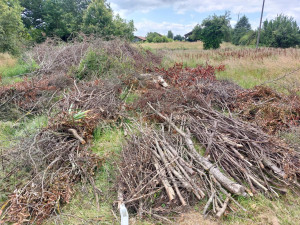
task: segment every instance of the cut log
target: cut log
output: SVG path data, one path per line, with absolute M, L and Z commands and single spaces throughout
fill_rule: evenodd
M 75 129 L 68 129 L 69 132 L 73 134 L 73 136 L 81 142 L 81 144 L 84 144 L 82 145 L 86 144 L 86 142 L 82 137 L 81 138 Z

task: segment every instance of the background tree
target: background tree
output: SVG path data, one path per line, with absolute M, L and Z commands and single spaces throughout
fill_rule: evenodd
M 67 40 L 72 33 L 76 33 L 80 31 L 83 18 L 83 13 L 87 8 L 91 0 L 21 0 L 21 4 L 24 8 L 22 15 L 22 19 L 26 28 L 32 37 L 34 41 L 38 42 L 42 42 L 47 36 L 57 36 L 63 39 L 63 40 Z
M 21 15 L 23 9 L 20 5 L 18 0 L 1 0 L 0 3 L 0 52 L 9 52 L 12 54 L 18 54 L 20 49 L 20 42 L 24 35 L 24 26 L 22 22 Z
M 113 35 L 128 39 L 133 39 L 134 25 L 132 20 L 128 22 L 120 17 L 119 15 L 114 16 L 112 10 L 106 0 L 21 0 L 21 3 L 24 8 L 22 15 L 22 19 L 29 34 L 35 42 L 43 42 L 47 37 L 56 36 L 66 41 L 68 40 L 71 35 L 78 34 L 79 32 L 83 32 L 87 34 L 93 34 L 107 37 Z
M 175 36 L 174 37 L 175 42 L 176 40 L 179 41 L 183 41 L 184 39 L 185 38 L 180 35 L 177 35 Z
M 268 21 L 268 20 L 264 21 L 263 26 L 261 33 L 261 43 L 266 46 L 271 47 L 279 47 L 283 48 L 294 47 L 300 44 L 300 32 L 299 27 L 294 19 L 294 18 L 286 16 L 282 14 L 280 14 L 273 20 Z
M 135 30 L 133 21 L 128 21 L 124 20 L 118 15 L 114 18 L 113 12 L 109 4 L 104 0 L 92 0 L 84 14 L 83 18 L 83 22 L 82 29 L 84 33 L 89 34 L 93 34 L 104 37 L 117 36 L 125 38 L 132 40 L 134 36 L 132 35 Z
M 20 3 L 21 5 L 24 9 L 22 14 L 22 18 L 24 25 L 27 29 L 29 29 L 33 27 L 37 28 L 42 26 L 44 17 L 43 12 L 43 3 L 46 1 L 40 0 L 20 0 Z
M 192 32 L 193 33 L 189 36 L 188 41 L 194 41 L 201 40 L 202 38 L 202 29 L 200 25 L 198 24 L 193 28 Z
M 169 29 L 167 36 L 169 39 L 173 39 L 174 37 L 173 32 L 170 30 Z
M 161 35 L 156 32 L 149 32 L 146 37 L 148 42 L 160 43 L 169 42 L 173 41 L 173 40 L 168 38 L 165 36 Z
M 83 23 L 82 30 L 87 34 L 95 34 L 103 36 L 107 36 L 112 34 L 113 32 L 113 12 L 109 5 L 109 4 L 106 3 L 106 0 L 93 0 L 89 5 L 83 16 Z
M 133 40 L 134 36 L 133 32 L 136 31 L 133 20 L 131 20 L 128 22 L 120 17 L 118 14 L 114 19 L 113 22 L 113 35 L 116 36 L 127 39 L 128 40 Z
M 239 45 L 240 39 L 247 33 L 251 30 L 251 26 L 249 22 L 247 17 L 244 14 L 244 16 L 240 18 L 240 19 L 235 26 L 234 30 L 233 31 L 232 43 L 236 45 Z
M 209 17 L 202 22 L 202 26 L 201 39 L 203 41 L 204 49 L 212 49 L 210 48 L 216 49 L 220 47 L 220 45 L 225 37 L 227 36 L 230 31 L 230 18 L 228 13 L 224 13 L 226 14 L 222 16 L 215 16 L 217 15 L 211 16 Z
M 233 30 L 230 24 L 231 17 L 230 16 L 230 11 L 226 11 L 224 15 L 219 16 L 222 22 L 222 26 L 221 28 L 223 35 L 223 36 L 222 40 L 226 42 L 231 42 L 232 38 L 232 34 Z

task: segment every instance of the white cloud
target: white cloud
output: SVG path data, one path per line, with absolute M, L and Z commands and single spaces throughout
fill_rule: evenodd
M 169 30 L 173 30 L 171 31 L 175 34 L 174 35 L 180 34 L 183 35 L 186 33 L 187 33 L 192 30 L 197 23 L 193 23 L 186 25 L 175 23 L 163 22 L 159 23 L 144 19 L 140 22 L 135 23 L 135 25 L 138 31 L 138 35 L 146 36 L 146 35 L 149 31 L 150 30 L 154 32 L 157 32 L 161 34 L 166 35 Z
M 182 14 L 187 11 L 206 12 L 210 12 L 230 10 L 234 14 L 260 13 L 262 4 L 262 0 L 247 0 L 243 1 L 237 0 L 222 0 L 224 1 L 216 0 L 152 0 L 111 0 L 112 4 L 116 5 L 121 9 L 128 14 L 135 11 L 139 11 L 148 12 L 155 9 L 163 7 L 169 7 L 176 11 L 177 13 Z M 300 11 L 299 0 L 267 0 L 265 3 L 265 11 L 266 15 L 272 15 L 274 19 L 274 17 L 278 14 L 282 13 L 286 15 L 293 16 L 296 20 L 300 22 Z
M 231 20 L 230 23 L 233 28 L 236 24 L 238 22 L 235 20 Z
M 230 10 L 232 17 L 231 24 L 233 27 L 236 23 L 238 15 L 242 16 L 244 14 L 249 17 L 249 21 L 252 25 L 252 29 L 256 29 L 259 25 L 260 15 L 263 0 L 222 0 L 175 0 L 108 0 L 111 4 L 111 6 L 115 12 L 120 14 L 124 18 L 130 18 L 130 14 L 134 12 L 151 13 L 152 10 L 164 8 L 169 9 L 178 14 L 184 14 L 188 12 L 187 17 L 190 21 L 187 25 L 180 24 L 183 20 L 176 23 L 168 22 L 162 22 L 160 23 L 141 18 L 135 20 L 135 25 L 138 31 L 137 32 L 138 35 L 146 35 L 147 32 L 152 31 L 156 31 L 163 34 L 166 34 L 168 30 L 172 30 L 176 34 L 180 34 L 182 35 L 192 30 L 196 23 L 192 22 L 196 18 L 195 13 L 204 13 L 204 12 L 212 14 L 217 11 L 223 11 Z M 274 19 L 279 14 L 283 14 L 294 17 L 300 25 L 300 9 L 299 0 L 267 0 L 265 3 L 265 7 L 263 20 L 268 19 Z

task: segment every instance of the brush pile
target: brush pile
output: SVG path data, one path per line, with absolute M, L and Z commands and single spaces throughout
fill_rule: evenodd
M 71 84 L 73 83 L 71 79 L 65 76 L 55 76 L 50 78 L 42 77 L 37 77 L 31 80 L 26 80 L 22 82 L 7 86 L 0 87 L 0 120 L 10 120 L 17 119 L 24 114 L 28 115 L 41 114 L 44 110 L 49 108 L 53 104 L 53 99 L 63 88 L 67 88 Z
M 264 129 L 264 130 L 270 134 L 274 134 L 280 131 L 286 130 L 292 127 L 300 126 L 300 97 L 296 95 L 287 96 L 276 92 L 270 88 L 262 86 L 259 86 L 252 89 L 239 92 L 237 96 L 236 101 L 232 106 L 234 111 L 238 112 L 240 117 L 247 121 L 253 122 Z
M 161 129 L 153 128 L 139 128 L 139 135 L 132 135 L 123 153 L 123 161 L 120 168 L 121 173 L 119 185 L 119 201 L 125 203 L 131 210 L 141 216 L 148 214 L 163 220 L 169 220 L 163 216 L 171 213 L 182 212 L 182 207 L 194 205 L 198 200 L 205 199 L 206 203 L 203 211 L 204 215 L 213 214 L 220 218 L 229 209 L 235 211 L 237 206 L 243 209 L 234 198 L 234 196 L 251 196 L 261 193 L 271 198 L 276 198 L 290 190 L 298 192 L 300 185 L 300 155 L 277 137 L 268 135 L 256 125 L 245 122 L 233 116 L 230 109 L 237 99 L 241 89 L 227 81 L 223 89 L 222 82 L 212 79 L 199 79 L 196 83 L 187 85 L 184 83 L 182 88 L 178 82 L 166 88 L 155 85 L 143 92 L 138 102 L 131 107 L 143 112 L 147 120 L 161 124 Z
M 16 171 L 30 171 L 30 177 L 22 181 L 18 184 L 8 200 L 7 205 L 2 215 L 4 222 L 15 222 L 21 224 L 26 223 L 30 224 L 34 223 L 39 224 L 44 220 L 53 214 L 60 212 L 60 206 L 65 203 L 68 203 L 72 195 L 72 188 L 74 184 L 80 181 L 84 183 L 88 182 L 93 186 L 96 199 L 98 204 L 98 195 L 100 191 L 94 184 L 93 176 L 96 168 L 98 168 L 103 160 L 88 150 L 88 144 L 93 132 L 100 120 L 104 120 L 117 118 L 117 113 L 121 106 L 120 102 L 116 96 L 116 87 L 99 81 L 94 82 L 76 85 L 76 83 L 73 91 L 65 95 L 58 105 L 57 110 L 60 110 L 58 114 L 52 118 L 49 118 L 49 126 L 42 130 L 32 137 L 21 142 L 20 146 L 4 155 L 2 168 L 7 168 L 5 179 L 9 179 Z
M 141 131 L 141 137 L 133 136 L 124 152 L 124 160 L 121 168 L 120 186 L 122 191 L 119 195 L 130 208 L 141 215 L 148 214 L 159 217 L 159 215 L 175 212 L 177 207 L 195 204 L 196 199 L 201 200 L 205 195 L 209 198 L 203 213 L 205 214 L 209 211 L 219 217 L 225 212 L 229 199 L 235 201 L 230 195 L 252 196 L 260 192 L 270 197 L 279 197 L 279 194 L 286 193 L 286 187 L 296 191 L 299 186 L 300 168 L 300 159 L 297 153 L 276 139 L 268 136 L 258 128 L 246 123 L 226 116 L 205 105 L 195 105 L 190 108 L 183 106 L 177 108 L 170 119 L 164 112 L 164 116 L 150 105 L 154 113 L 164 121 L 162 131 Z M 192 140 L 196 140 L 201 149 L 197 150 Z M 156 107 L 162 109 L 162 105 L 157 103 Z M 162 203 L 168 207 L 161 207 Z
M 157 131 L 144 129 L 139 136 L 134 136 L 128 141 L 128 145 L 123 151 L 124 162 L 121 165 L 121 172 L 118 195 L 120 202 L 124 202 L 131 212 L 136 212 L 139 216 L 146 215 L 151 215 L 157 218 L 171 222 L 162 215 L 167 215 L 172 212 L 179 213 L 184 211 L 186 206 L 190 206 L 196 204 L 198 200 L 203 200 L 207 196 L 211 196 L 214 201 L 214 212 L 220 217 L 224 213 L 228 203 L 228 198 L 232 199 L 228 190 L 235 194 L 246 195 L 244 187 L 226 177 L 218 168 L 207 159 L 201 156 L 192 143 L 190 138 L 164 131 Z M 208 212 L 209 204 L 204 213 Z
M 36 62 L 38 65 L 38 69 L 34 72 L 39 74 L 56 75 L 62 74 L 64 75 L 76 70 L 81 65 L 87 69 L 105 68 L 106 71 L 102 71 L 104 76 L 106 72 L 123 73 L 123 72 L 130 73 L 134 73 L 137 71 L 141 72 L 144 70 L 158 66 L 161 62 L 162 57 L 154 54 L 148 50 L 136 47 L 125 41 L 117 39 L 108 41 L 106 41 L 99 39 L 82 35 L 83 40 L 74 40 L 68 43 L 65 43 L 60 40 L 52 39 L 48 39 L 43 43 L 36 46 L 29 52 L 28 51 L 25 60 L 29 62 Z M 90 53 L 95 54 L 96 58 L 86 58 Z
M 222 71 L 226 70 L 224 65 L 220 65 L 216 67 L 210 66 L 212 65 L 207 64 L 204 66 L 199 65 L 195 68 L 183 67 L 183 63 L 174 63 L 176 64 L 172 67 L 168 69 L 161 68 L 157 68 L 156 67 L 155 72 L 162 75 L 169 84 L 175 87 L 179 87 L 182 88 L 193 85 L 198 83 L 202 80 L 207 80 L 212 81 L 216 80 L 215 72 L 218 71 Z

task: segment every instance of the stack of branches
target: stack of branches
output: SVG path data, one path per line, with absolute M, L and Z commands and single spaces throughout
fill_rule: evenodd
M 38 69 L 34 72 L 41 74 L 67 74 L 71 68 L 76 68 L 82 62 L 89 51 L 95 51 L 108 56 L 107 60 L 108 60 L 107 64 L 113 64 L 117 61 L 128 63 L 131 63 L 135 71 L 142 71 L 148 68 L 153 68 L 161 63 L 162 57 L 154 54 L 151 51 L 136 47 L 125 41 L 118 39 L 107 41 L 91 36 L 88 37 L 81 33 L 82 39 L 75 39 L 67 43 L 65 43 L 57 39 L 48 39 L 43 43 L 35 46 L 31 51 L 27 52 L 24 59 L 30 63 L 34 61 L 39 65 Z
M 67 76 L 56 76 L 51 78 L 41 77 L 37 77 L 30 80 L 26 80 L 26 79 L 22 82 L 16 83 L 12 85 L 4 86 L 0 87 L 0 120 L 17 119 L 22 115 L 36 114 L 41 113 L 52 105 L 54 97 L 62 90 L 74 82 Z
M 141 110 L 151 116 L 151 110 L 147 106 L 147 102 L 155 103 L 159 103 L 163 108 L 164 112 L 170 115 L 172 112 L 177 111 L 178 106 L 191 106 L 197 104 L 204 105 L 202 104 L 207 104 L 217 109 L 225 110 L 229 110 L 230 107 L 236 100 L 237 93 L 242 90 L 239 86 L 229 81 L 221 80 L 216 80 L 214 81 L 202 79 L 197 84 L 187 87 L 183 88 L 176 88 L 172 87 L 168 88 L 164 88 L 159 85 L 151 84 L 148 85 L 148 89 L 142 92 L 142 96 L 137 102 L 133 103 L 130 107 L 136 110 Z M 157 117 L 157 116 L 152 114 L 152 116 Z
M 210 161 L 199 154 L 189 136 L 183 132 L 180 128 L 176 128 L 182 134 L 176 134 L 168 131 L 167 127 L 162 127 L 162 130 L 146 129 L 139 128 L 139 135 L 132 135 L 122 153 L 123 159 L 120 169 L 120 173 L 118 194 L 119 202 L 125 203 L 130 212 L 136 213 L 140 216 L 146 215 L 150 215 L 160 220 L 171 221 L 165 215 L 172 213 L 181 213 L 189 206 L 195 205 L 198 201 L 206 199 L 205 197 L 210 197 L 203 212 L 204 216 L 209 212 L 215 213 L 219 218 L 223 215 L 230 199 L 243 209 L 232 197 L 230 193 L 246 196 L 244 187 L 227 177 L 213 164 Z M 209 207 L 212 203 L 212 208 Z
M 199 65 L 198 64 L 196 68 L 184 67 L 183 68 L 183 63 L 175 63 L 174 66 L 167 69 L 161 68 L 157 68 L 156 67 L 155 72 L 161 74 L 168 84 L 172 85 L 173 87 L 177 87 L 182 88 L 197 84 L 203 80 L 207 80 L 214 81 L 216 80 L 215 72 L 218 71 L 222 71 L 226 70 L 224 65 L 220 65 L 215 67 L 208 64 L 207 64 L 203 66 Z
M 39 67 L 35 72 L 41 74 L 66 74 L 72 66 L 77 66 L 80 62 L 88 50 L 90 46 L 90 38 L 86 38 L 82 41 L 75 40 L 68 44 L 64 43 L 60 40 L 53 38 L 52 39 L 48 38 L 44 43 L 37 45 L 30 51 L 26 52 L 24 59 L 30 63 L 35 61 Z
M 234 111 L 238 112 L 242 119 L 247 121 L 254 122 L 261 127 L 268 133 L 272 134 L 300 125 L 300 97 L 296 95 L 288 95 L 280 94 L 268 87 L 262 86 L 258 86 L 254 88 L 249 90 L 240 91 L 237 96 L 236 102 L 232 106 Z
M 231 114 L 229 108 L 226 114 L 217 111 L 205 95 L 193 88 L 179 90 L 175 88 L 163 89 L 159 92 L 155 89 L 150 90 L 142 95 L 139 102 L 139 107 L 145 107 L 143 111 L 149 119 L 165 124 L 164 132 L 157 132 L 149 133 L 142 131 L 142 138 L 135 137 L 130 142 L 129 147 L 125 148 L 124 161 L 122 165 L 125 169 L 121 174 L 122 181 L 120 185 L 125 203 L 129 204 L 130 208 L 140 213 L 161 213 L 174 211 L 174 207 L 180 205 L 193 204 L 186 193 L 188 185 L 183 181 L 188 181 L 193 188 L 190 192 L 196 199 L 205 195 L 209 198 L 204 210 L 204 214 L 213 206 L 211 212 L 216 212 L 218 217 L 223 214 L 230 200 L 238 204 L 229 194 L 252 196 L 261 193 L 271 198 L 276 197 L 287 192 L 287 188 L 298 193 L 300 173 L 300 155 L 277 138 L 269 135 L 256 126 L 235 118 Z M 192 177 L 187 167 L 191 167 L 196 174 L 204 174 L 202 181 L 200 177 Z M 166 196 L 157 198 L 158 194 L 164 189 Z M 167 204 L 170 209 L 160 208 L 161 204 Z M 201 149 L 197 152 L 194 142 L 198 144 Z M 176 203 L 172 204 L 173 198 L 176 198 Z M 176 136 L 175 140 L 168 136 Z M 173 191 L 167 190 L 171 186 Z M 179 180 L 181 176 L 185 180 Z M 195 185 L 200 189 L 195 189 Z M 177 172 L 181 173 L 179 177 Z
M 99 79 L 89 82 L 82 82 L 78 84 L 74 83 L 74 87 L 72 92 L 65 94 L 63 99 L 57 104 L 60 111 L 59 115 L 55 116 L 56 120 L 61 121 L 60 116 L 65 117 L 69 115 L 70 113 L 75 116 L 79 112 L 83 112 L 92 113 L 97 115 L 97 120 L 103 119 L 107 121 L 110 120 L 117 120 L 119 115 L 122 103 L 119 95 L 121 91 L 121 87 L 119 84 L 115 84 L 105 81 Z M 93 126 L 89 131 L 94 129 Z M 97 126 L 97 123 L 93 125 Z
M 72 188 L 75 183 L 80 181 L 84 183 L 88 182 L 92 185 L 98 206 L 99 206 L 98 197 L 101 191 L 94 185 L 93 175 L 96 168 L 100 165 L 103 160 L 88 150 L 88 144 L 94 130 L 100 120 L 116 118 L 116 115 L 121 105 L 118 99 L 113 85 L 106 84 L 98 82 L 76 85 L 74 90 L 68 94 L 65 94 L 64 98 L 58 105 L 61 111 L 54 117 L 49 119 L 49 126 L 43 129 L 31 138 L 23 140 L 16 148 L 2 156 L 2 168 L 6 168 L 3 180 L 9 181 L 11 176 L 22 171 L 25 176 L 10 196 L 2 216 L 4 222 L 31 223 L 41 224 L 43 220 L 56 213 L 59 213 L 61 204 L 68 203 L 72 195 Z
M 284 185 L 291 183 L 296 186 L 300 187 L 297 181 L 300 172 L 299 167 L 300 165 L 298 153 L 289 147 L 279 139 L 273 136 L 266 134 L 261 128 L 233 117 L 229 111 L 229 116 L 216 110 L 207 103 L 202 96 L 202 101 L 196 102 L 190 99 L 186 100 L 185 95 L 175 96 L 170 91 L 165 93 L 168 95 L 168 99 L 177 98 L 179 104 L 171 110 L 168 104 L 159 101 L 152 102 L 156 109 L 168 117 L 171 117 L 175 124 L 181 124 L 184 120 L 186 129 L 190 131 L 192 136 L 206 149 L 205 156 L 210 157 L 213 162 L 217 163 L 235 179 L 241 183 L 241 181 L 247 181 L 253 193 L 258 193 L 257 188 L 253 188 L 253 185 L 249 181 L 249 175 L 254 178 L 257 177 L 257 181 L 261 182 L 270 190 L 267 177 L 274 175 L 277 180 L 281 179 Z M 236 171 L 232 172 L 230 165 L 234 165 L 239 172 L 236 175 Z M 160 114 L 160 122 L 165 121 Z M 277 183 L 271 179 L 275 183 L 277 187 L 282 185 Z M 198 95 L 198 99 L 201 100 L 201 95 Z M 154 113 L 157 119 L 158 113 Z M 184 104 L 180 105 L 181 102 L 185 102 Z M 228 156 L 229 153 L 233 155 Z

